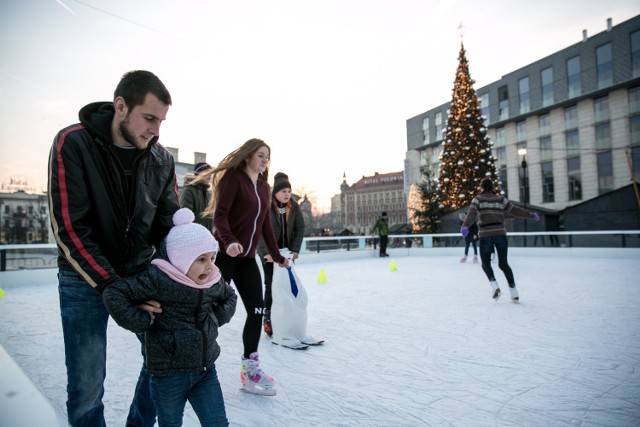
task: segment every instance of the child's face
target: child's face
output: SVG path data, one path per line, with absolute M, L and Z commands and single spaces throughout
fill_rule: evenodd
M 191 265 L 186 275 L 197 284 L 202 285 L 208 282 L 211 278 L 212 273 L 214 269 L 214 264 L 217 252 L 209 252 L 198 256 Z
M 276 193 L 275 196 L 276 200 L 281 203 L 284 204 L 288 203 L 288 202 L 291 198 L 291 189 L 287 188 L 284 188 Z

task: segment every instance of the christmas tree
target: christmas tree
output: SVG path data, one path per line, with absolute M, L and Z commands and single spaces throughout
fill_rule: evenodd
M 473 86 L 475 82 L 471 77 L 464 47 L 461 42 L 458 66 L 454 83 L 453 93 L 440 159 L 440 170 L 436 192 L 436 199 L 439 207 L 444 213 L 456 210 L 470 203 L 473 198 L 478 192 L 478 188 L 481 178 L 489 177 L 494 180 L 494 188 L 499 192 L 500 186 L 491 149 L 493 142 L 489 140 L 483 118 L 480 114 L 479 101 Z

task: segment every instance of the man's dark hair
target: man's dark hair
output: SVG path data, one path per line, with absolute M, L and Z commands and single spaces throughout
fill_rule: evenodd
M 149 71 L 141 70 L 135 70 L 124 74 L 114 92 L 114 99 L 119 96 L 123 98 L 128 108 L 132 109 L 136 106 L 144 103 L 145 98 L 148 93 L 155 95 L 163 104 L 170 106 L 172 102 L 170 94 L 166 87 L 158 77 Z

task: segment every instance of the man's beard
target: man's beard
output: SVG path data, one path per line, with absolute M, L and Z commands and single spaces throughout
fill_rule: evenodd
M 128 114 L 124 120 L 120 122 L 119 126 L 119 130 L 121 135 L 124 139 L 126 141 L 130 144 L 138 149 L 143 150 L 147 148 L 148 144 L 144 146 L 137 140 L 132 132 L 130 132 L 127 126 L 129 122 Z

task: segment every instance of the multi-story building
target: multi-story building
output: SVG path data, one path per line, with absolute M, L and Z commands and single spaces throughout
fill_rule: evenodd
M 47 194 L 35 193 L 35 189 L 30 186 L 26 178 L 18 177 L 12 177 L 0 188 L 0 244 L 15 243 L 50 243 L 51 236 L 49 222 Z
M 376 172 L 373 176 L 364 176 L 350 187 L 347 183 L 345 174 L 341 187 L 340 202 L 340 213 L 342 217 L 342 226 L 357 234 L 368 234 L 376 221 L 383 211 L 388 213 L 390 226 L 407 222 L 407 199 L 404 190 L 404 172 L 397 172 L 381 174 Z
M 560 210 L 625 186 L 640 177 L 640 15 L 613 27 L 609 18 L 605 30 L 589 38 L 584 30 L 583 40 L 504 76 L 499 80 L 476 90 L 489 136 L 493 142 L 493 153 L 503 189 L 509 199 L 535 205 L 553 210 Z M 438 177 L 440 152 L 450 103 L 446 103 L 407 120 L 407 147 L 405 171 L 409 183 L 421 181 L 420 167 L 427 164 Z

